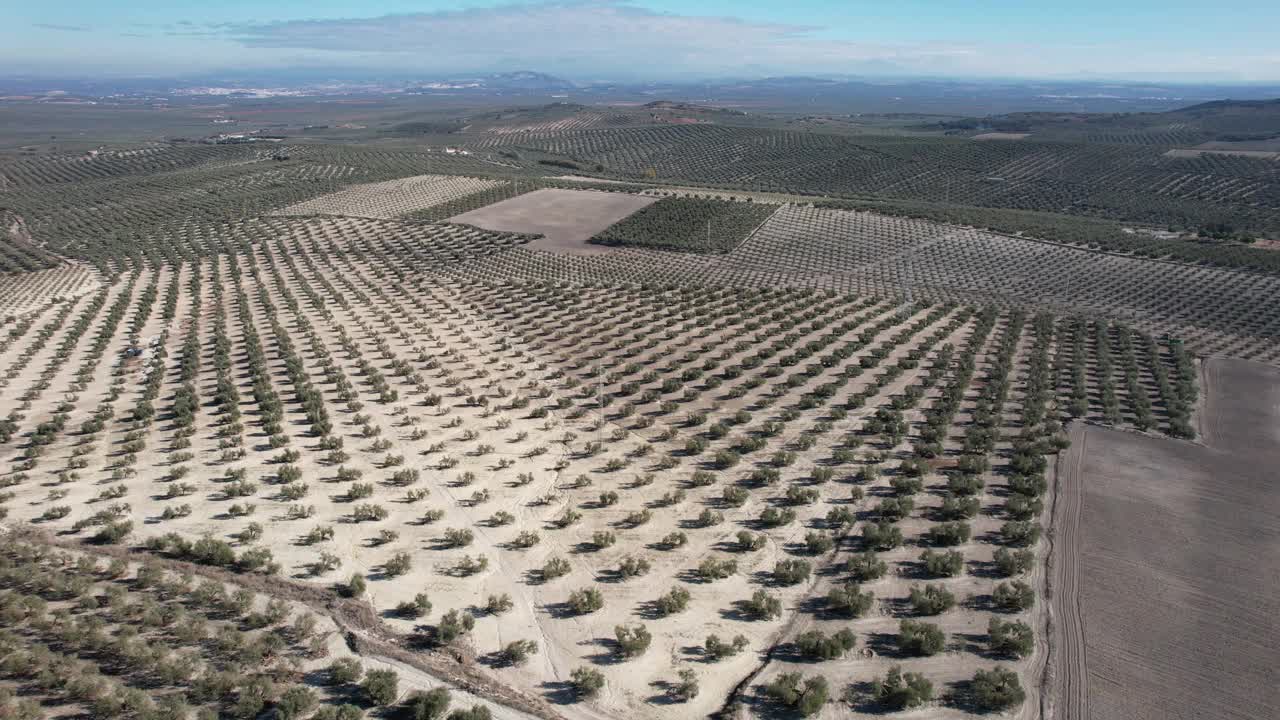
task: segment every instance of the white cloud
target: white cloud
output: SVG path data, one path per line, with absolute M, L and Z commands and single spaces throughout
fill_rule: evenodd
M 303 20 L 220 26 L 221 32 L 249 47 L 394 55 L 413 67 L 478 68 L 505 65 L 568 72 L 581 76 L 629 70 L 638 76 L 659 73 L 733 73 L 749 66 L 780 72 L 852 72 L 864 63 L 889 63 L 913 70 L 936 70 L 955 60 L 973 56 L 977 51 L 970 47 L 886 45 L 841 42 L 820 38 L 820 27 L 746 21 L 739 18 L 664 14 L 614 0 L 585 0 L 349 19 Z

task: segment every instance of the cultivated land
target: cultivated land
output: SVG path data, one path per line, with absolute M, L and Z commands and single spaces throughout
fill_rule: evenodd
M 1055 635 L 1051 703 L 1054 718 L 1073 719 L 1194 718 L 1209 712 L 1220 718 L 1274 717 L 1280 712 L 1280 680 L 1274 660 L 1280 637 L 1275 579 L 1280 573 L 1280 493 L 1273 478 L 1257 470 L 1277 461 L 1277 396 L 1280 374 L 1272 367 L 1215 359 L 1206 366 L 1207 394 L 1202 424 L 1207 446 L 1079 425 L 1071 433 L 1072 447 L 1061 459 L 1054 522 L 1054 623 L 1061 631 Z
M 1068 216 L 1041 189 L 1133 187 L 1121 176 L 1053 182 L 1051 169 L 1099 154 L 1162 163 L 1160 153 L 1036 137 L 1065 131 L 1027 120 L 1032 136 L 1016 142 L 823 135 L 719 124 L 737 115 L 705 113 L 686 125 L 673 107 L 630 128 L 633 112 L 485 113 L 448 141 L 210 146 L 158 143 L 0 162 L 0 213 L 10 231 L 0 244 L 0 524 L 9 534 L 1 561 L 0 712 L 126 716 L 199 716 L 337 718 L 428 713 L 425 689 L 448 684 L 455 708 L 481 703 L 497 718 L 850 716 L 1159 717 L 1207 707 L 1276 709 L 1265 649 L 1273 644 L 1276 497 L 1256 469 L 1275 465 L 1274 372 L 1227 357 L 1277 361 L 1279 257 L 1218 226 L 1204 239 L 1149 225 L 1125 208 Z M 1204 173 L 1238 173 L 1202 204 L 1176 202 L 1190 228 L 1225 213 L 1256 229 L 1271 212 L 1266 172 L 1237 158 L 1205 158 Z M 368 668 L 396 670 L 358 679 L 333 660 L 358 655 Z M 189 622 L 203 616 L 207 635 L 161 639 Z M 1009 195 L 978 177 L 999 159 Z M 1177 138 L 1216 138 L 1205 123 Z M 849 190 L 893 178 L 870 197 Z M 945 202 L 953 179 L 966 203 Z
M 502 184 L 492 180 L 463 177 L 432 175 L 422 175 L 403 179 L 357 185 L 341 191 L 289 206 L 275 214 L 284 215 L 340 215 L 387 219 L 429 208 L 472 195 Z
M 546 250 L 570 252 L 574 254 L 593 254 L 603 250 L 586 245 L 586 241 L 623 218 L 654 203 L 656 199 L 632 194 L 556 189 L 541 189 L 449 218 L 450 222 L 472 225 L 490 230 L 542 235 L 541 239 L 534 241 L 535 247 Z

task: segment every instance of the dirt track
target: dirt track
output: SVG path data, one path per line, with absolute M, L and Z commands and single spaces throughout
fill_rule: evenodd
M 1277 403 L 1280 371 L 1248 362 L 1211 360 L 1205 368 L 1204 445 L 1166 440 L 1091 426 L 1076 426 L 1072 432 L 1073 448 L 1059 460 L 1059 498 L 1054 512 L 1052 705 L 1047 716 L 1064 720 L 1131 720 L 1280 717 L 1280 675 L 1274 658 L 1280 639 L 1276 578 L 1280 578 L 1280 489 L 1267 471 L 1279 457 Z

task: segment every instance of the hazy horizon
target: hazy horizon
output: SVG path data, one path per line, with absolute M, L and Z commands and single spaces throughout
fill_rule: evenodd
M 277 71 L 441 75 L 534 70 L 576 81 L 678 81 L 801 75 L 1010 80 L 1265 84 L 1280 81 L 1280 59 L 1270 29 L 1280 25 L 1280 5 L 1252 1 L 1207 12 L 1202 5 L 1132 1 L 1122 6 L 1090 0 L 1068 8 L 1036 8 L 1001 0 L 977 9 L 968 4 L 907 0 L 892 5 L 804 0 L 781 7 L 711 0 L 690 6 L 665 0 L 581 0 L 521 3 L 287 0 L 265 5 L 236 0 L 190 9 L 150 0 L 103 4 L 72 0 L 55 5 L 15 6 L 0 10 L 0 59 L 8 74 L 74 77 L 172 77 Z

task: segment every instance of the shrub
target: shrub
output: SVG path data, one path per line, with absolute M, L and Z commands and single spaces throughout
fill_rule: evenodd
M 365 717 L 363 710 L 355 705 L 348 703 L 336 706 L 323 706 L 316 714 L 312 716 L 312 720 L 360 720 Z M 206 720 L 205 718 L 197 716 L 199 720 Z
M 412 601 L 403 601 L 396 606 L 395 613 L 400 616 L 411 619 L 416 619 L 421 617 L 430 613 L 432 605 L 426 593 L 417 593 Z
M 474 619 L 471 615 L 462 613 L 455 609 L 448 612 L 442 617 L 436 629 L 436 640 L 441 644 L 448 644 L 474 628 Z
M 828 700 L 829 691 L 826 679 L 820 676 L 804 678 L 798 673 L 785 673 L 764 686 L 765 694 L 784 706 L 795 710 L 805 717 L 811 716 L 819 712 Z
M 795 520 L 796 516 L 795 511 L 789 508 L 781 509 L 771 507 L 765 509 L 761 514 L 760 521 L 764 526 L 772 528 L 784 526 L 789 524 Z
M 500 595 L 496 594 L 492 594 L 488 597 L 485 608 L 488 613 L 492 615 L 499 615 L 509 611 L 513 606 L 513 601 L 509 594 L 505 593 Z
M 877 507 L 876 512 L 883 522 L 888 522 L 890 523 L 899 521 L 910 515 L 914 508 L 914 501 L 909 497 L 884 498 Z
M 687 535 L 682 532 L 673 532 L 666 535 L 659 541 L 659 545 L 668 550 L 672 550 L 686 545 L 688 541 Z
M 875 523 L 864 523 L 862 527 L 862 535 L 864 540 L 871 549 L 882 551 L 891 550 L 901 545 L 903 540 L 903 536 L 901 530 L 887 521 L 882 521 Z
M 539 571 L 539 575 L 542 580 L 546 581 L 558 578 L 568 574 L 571 569 L 569 562 L 563 558 L 557 557 L 551 557 L 543 566 Z
M 619 625 L 615 627 L 615 637 L 619 645 L 620 653 L 626 658 L 636 657 L 644 653 L 650 645 L 652 638 L 650 633 L 644 625 L 627 626 Z
M 876 702 L 885 707 L 895 710 L 903 710 L 919 706 L 932 699 L 933 693 L 932 683 L 918 673 L 902 673 L 900 666 L 892 666 L 883 680 L 876 681 L 873 685 L 872 692 Z
M 620 563 L 619 572 L 620 576 L 624 579 L 629 579 L 641 576 L 649 572 L 651 565 L 647 559 L 628 556 Z
M 97 544 L 117 544 L 133 532 L 133 521 L 124 520 L 120 521 L 110 522 L 103 526 L 90 538 L 90 542 Z
M 1006 544 L 1017 547 L 1028 547 L 1036 543 L 1041 533 L 1041 528 L 1038 523 L 1026 521 L 1008 521 L 1001 526 L 1000 534 L 1002 539 Z
M 827 597 L 827 604 L 830 609 L 847 617 L 856 618 L 865 614 L 871 607 L 874 602 L 874 596 L 870 591 L 865 592 L 861 590 L 859 584 L 850 582 L 843 585 L 832 588 Z
M 732 507 L 740 507 L 746 503 L 750 496 L 749 490 L 738 486 L 730 486 L 724 488 L 722 492 L 722 498 L 725 503 Z
M 588 698 L 596 696 L 604 686 L 605 682 L 604 675 L 594 668 L 580 667 L 572 671 L 570 681 L 575 691 L 579 696 Z
M 920 492 L 923 487 L 923 481 L 918 477 L 897 476 L 891 479 L 890 484 L 893 489 L 898 495 L 905 496 L 913 495 Z
M 536 532 L 525 530 L 520 533 L 511 543 L 514 548 L 524 549 L 532 547 L 540 542 L 540 537 Z
M 329 685 L 340 685 L 352 683 L 359 681 L 363 674 L 363 667 L 360 662 L 352 658 L 341 658 L 331 663 L 327 671 Z
M 355 522 L 379 521 L 385 519 L 389 513 L 386 509 L 380 505 L 372 504 L 362 504 L 357 506 L 353 509 L 352 516 Z
M 388 706 L 395 702 L 398 695 L 398 674 L 393 670 L 387 669 L 368 670 L 361 685 L 361 690 L 364 697 L 372 704 L 382 707 Z
M 487 706 L 479 705 L 474 705 L 470 708 L 465 710 L 456 710 L 449 714 L 448 720 L 492 720 L 492 714 Z
M 365 578 L 357 572 L 350 577 L 348 582 L 339 588 L 339 592 L 347 597 L 354 598 L 362 596 L 368 587 Z
M 993 593 L 993 600 L 996 606 L 1004 610 L 1014 612 L 1029 609 L 1035 604 L 1035 590 L 1025 581 L 1017 580 L 1007 583 L 999 583 Z
M 948 479 L 948 490 L 953 494 L 957 496 L 971 496 L 980 493 L 984 486 L 984 482 L 980 476 L 973 474 L 960 473 L 951 475 Z
M 702 510 L 698 517 L 696 518 L 695 523 L 698 527 L 706 528 L 721 524 L 724 520 L 724 514 L 707 508 Z
M 1013 550 L 1006 548 L 999 548 L 994 555 L 994 562 L 999 572 L 1006 577 L 1012 576 L 1028 572 L 1034 564 L 1034 552 L 1025 549 Z
M 615 544 L 617 539 L 616 534 L 611 531 L 594 531 L 592 538 L 592 544 L 596 550 L 607 548 Z
M 926 550 L 920 555 L 919 559 L 928 574 L 934 577 L 955 577 L 963 573 L 964 563 L 963 555 L 957 551 L 938 552 L 933 550 Z
M 990 648 L 994 652 L 1017 657 L 1023 657 L 1030 654 L 1034 647 L 1034 634 L 1031 626 L 1019 621 L 1005 622 L 994 616 L 989 622 L 988 631 Z
M 744 602 L 744 608 L 749 614 L 762 619 L 770 619 L 781 616 L 782 610 L 782 604 L 780 599 L 770 595 L 765 590 L 756 590 L 750 599 Z
M 597 588 L 583 588 L 571 592 L 568 600 L 568 604 L 576 614 L 586 614 L 597 611 L 603 607 L 604 601 L 602 593 Z
M 979 708 L 988 711 L 1004 710 L 1021 704 L 1026 697 L 1015 672 L 998 666 L 989 671 L 980 670 L 975 675 L 972 682 L 972 689 L 975 702 Z
M 393 578 L 407 573 L 412 568 L 412 561 L 410 555 L 406 552 L 397 552 L 383 564 L 383 570 L 386 575 Z
M 729 577 L 737 571 L 737 562 L 731 559 L 718 560 L 712 557 L 708 557 L 702 562 L 697 569 L 697 573 L 700 578 L 705 581 L 712 581 Z
M 1043 501 L 1038 498 L 1029 498 L 1025 496 L 1016 494 L 1009 497 L 1004 506 L 1004 511 L 1010 519 L 1018 521 L 1029 521 L 1039 516 L 1044 508 Z
M 716 452 L 712 461 L 713 467 L 720 470 L 726 470 L 732 468 L 740 461 L 740 457 L 738 453 L 731 450 L 724 449 Z
M 745 552 L 761 550 L 767 543 L 767 537 L 764 533 L 756 534 L 745 530 L 737 532 L 738 549 Z
M 697 680 L 696 673 L 690 668 L 683 668 L 678 672 L 679 682 L 671 687 L 670 693 L 675 700 L 682 702 L 686 702 L 695 698 L 699 693 L 699 686 Z
M 474 533 L 470 529 L 448 528 L 444 532 L 443 542 L 447 547 L 456 548 L 469 546 L 474 540 Z
M 834 528 L 842 528 L 851 526 L 854 524 L 856 517 L 852 510 L 846 507 L 838 507 L 829 511 L 825 517 L 825 521 L 828 526 Z
M 856 642 L 856 638 L 853 632 L 846 628 L 838 631 L 830 636 L 818 630 L 810 630 L 800 634 L 795 641 L 798 650 L 803 654 L 813 659 L 820 660 L 829 660 L 841 657 L 849 650 L 853 648 Z
M 713 634 L 706 638 L 704 645 L 707 656 L 713 660 L 718 660 L 736 655 L 749 646 L 749 641 L 744 635 L 738 635 L 729 643 L 724 642 L 717 635 Z
M 938 511 L 944 520 L 959 520 L 973 518 L 980 512 L 981 504 L 977 497 L 946 497 Z
M 925 537 L 926 541 L 933 545 L 948 547 L 958 545 L 968 541 L 971 536 L 971 529 L 968 523 L 961 521 L 952 521 L 938 524 L 930 528 Z
M 945 634 L 935 625 L 928 623 L 910 620 L 905 620 L 900 623 L 897 643 L 900 650 L 909 654 L 921 656 L 930 656 L 942 651 L 945 646 Z
M 408 720 L 441 720 L 447 711 L 451 702 L 450 694 L 447 688 L 437 687 L 426 692 L 418 691 L 411 694 L 404 704 L 405 715 Z
M 805 548 L 806 552 L 812 555 L 817 555 L 824 554 L 831 551 L 834 547 L 834 541 L 831 536 L 820 531 L 810 531 L 806 534 L 805 541 Z
M 877 556 L 875 552 L 867 551 L 850 557 L 846 564 L 846 570 L 852 574 L 854 581 L 865 582 L 874 580 L 884 576 L 887 571 L 887 564 Z
M 809 562 L 799 559 L 788 559 L 777 562 L 772 574 L 774 581 L 784 585 L 794 585 L 809 579 L 811 572 L 811 566 Z
M 501 662 L 507 665 L 516 666 L 521 665 L 528 661 L 529 656 L 536 652 L 538 647 L 536 641 L 530 640 L 517 640 L 509 643 L 504 647 L 500 654 Z
M 668 593 L 660 597 L 655 603 L 655 607 L 660 615 L 665 616 L 676 614 L 683 611 L 687 608 L 690 598 L 690 594 L 688 590 L 682 587 L 676 587 L 671 589 Z
M 955 595 L 941 585 L 932 584 L 922 587 L 916 586 L 911 589 L 909 598 L 915 612 L 921 615 L 937 615 L 953 607 L 955 603 Z
M 276 716 L 282 720 L 294 720 L 308 714 L 318 706 L 318 700 L 315 692 L 308 688 L 295 685 L 284 692 L 274 706 Z

